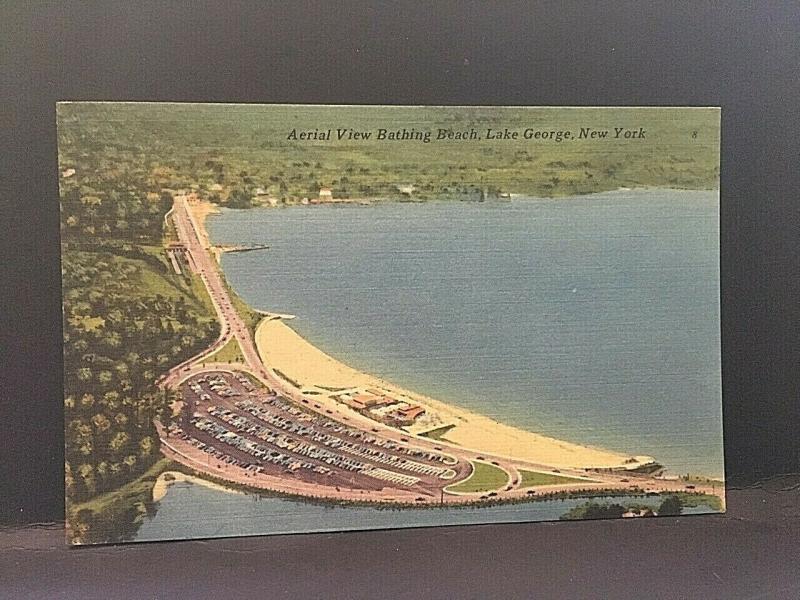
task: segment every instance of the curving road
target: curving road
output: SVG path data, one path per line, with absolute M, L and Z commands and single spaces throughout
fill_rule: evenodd
M 444 448 L 459 460 L 468 461 L 482 460 L 490 462 L 509 473 L 509 484 L 492 495 L 494 500 L 520 498 L 531 495 L 532 491 L 520 489 L 519 468 L 552 473 L 552 466 L 527 462 L 469 450 L 441 441 L 411 435 L 405 432 L 377 422 L 328 398 L 304 395 L 301 391 L 280 377 L 261 360 L 252 336 L 245 323 L 232 304 L 227 287 L 201 227 L 194 220 L 187 196 L 174 196 L 174 205 L 168 216 L 173 220 L 180 242 L 186 246 L 188 265 L 202 280 L 208 292 L 221 327 L 219 338 L 206 349 L 171 369 L 160 384 L 174 388 L 190 377 L 203 371 L 232 369 L 249 372 L 269 387 L 297 403 L 312 404 L 318 411 L 339 420 L 344 420 L 366 431 L 379 432 L 382 437 L 404 445 L 412 437 L 414 446 L 440 451 Z M 594 488 L 629 490 L 634 488 L 655 492 L 687 491 L 686 482 L 663 480 L 648 476 L 619 472 L 601 474 L 579 470 L 561 469 L 562 475 L 594 480 L 571 484 L 545 486 L 533 493 L 539 494 L 583 490 Z M 200 364 L 232 339 L 236 339 L 242 352 L 244 364 L 229 365 L 217 364 L 204 366 Z M 697 484 L 691 491 L 713 494 L 724 498 L 724 485 Z M 457 502 L 478 499 L 482 493 L 445 496 L 444 501 Z M 162 438 L 166 452 L 174 458 L 180 458 L 172 446 Z M 281 486 L 270 480 L 269 488 L 281 490 Z M 407 500 L 406 493 L 398 493 L 398 501 Z M 210 473 L 219 476 L 223 474 L 209 468 Z M 364 497 L 354 495 L 352 499 L 357 500 Z M 341 498 L 342 494 L 337 492 L 336 497 Z

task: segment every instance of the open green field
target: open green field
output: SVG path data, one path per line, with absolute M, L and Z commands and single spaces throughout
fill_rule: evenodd
M 205 359 L 204 362 L 238 363 L 244 363 L 243 355 L 239 344 L 236 338 L 233 337 L 221 348 L 216 352 Z
M 580 481 L 585 481 L 576 478 L 568 477 L 561 475 L 524 470 L 520 469 L 520 487 L 532 487 L 550 485 L 565 484 L 574 483 Z
M 420 436 L 435 440 L 441 440 L 446 441 L 451 444 L 454 443 L 446 439 L 446 434 L 456 426 L 453 424 L 449 424 L 447 425 L 419 433 Z
M 509 476 L 506 471 L 489 463 L 474 461 L 472 464 L 474 469 L 472 475 L 465 480 L 449 487 L 445 491 L 457 493 L 467 493 L 488 492 L 496 490 L 508 484 L 509 480 Z

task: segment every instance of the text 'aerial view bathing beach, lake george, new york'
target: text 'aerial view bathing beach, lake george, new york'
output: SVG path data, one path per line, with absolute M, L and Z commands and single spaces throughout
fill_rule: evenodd
M 67 103 L 58 105 L 64 287 L 67 532 L 71 544 L 470 523 L 691 514 L 724 510 L 719 329 L 719 110 L 694 108 L 520 108 Z

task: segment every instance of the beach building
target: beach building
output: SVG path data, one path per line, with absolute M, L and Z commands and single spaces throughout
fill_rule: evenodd
M 407 196 L 411 196 L 416 190 L 416 186 L 413 184 L 398 184 L 396 187 L 401 194 Z
M 648 517 L 657 516 L 657 512 L 653 511 L 652 509 L 646 508 L 642 508 L 640 509 L 630 509 L 621 515 L 624 518 L 629 518 Z
M 417 405 L 411 405 L 397 409 L 390 413 L 390 417 L 398 424 L 402 426 L 412 425 L 416 420 L 416 419 L 425 414 L 425 409 Z
M 279 200 L 270 194 L 269 190 L 262 187 L 256 187 L 254 193 L 253 200 L 258 203 L 263 205 L 266 204 L 272 207 L 276 206 Z
M 166 253 L 176 274 L 180 275 L 182 272 L 181 263 L 189 261 L 187 248 L 182 242 L 170 242 L 167 246 Z
M 369 409 L 386 403 L 388 400 L 384 397 L 364 392 L 360 392 L 353 394 L 342 394 L 336 399 L 338 399 L 352 408 L 359 410 Z
M 360 393 L 343 393 L 332 396 L 333 399 L 357 410 L 362 410 L 367 408 L 376 404 L 377 398 L 372 397 L 371 395 Z
M 353 397 L 353 401 L 366 407 L 371 407 L 376 405 L 381 401 L 381 397 L 372 394 L 366 393 L 356 393 Z
M 327 187 L 320 187 L 318 198 L 319 202 L 332 202 L 333 198 L 332 192 L 331 188 Z

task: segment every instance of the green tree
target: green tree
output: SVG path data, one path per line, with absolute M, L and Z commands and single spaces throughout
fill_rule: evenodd
M 587 502 L 570 510 L 570 511 L 560 517 L 561 520 L 603 519 L 612 518 L 621 518 L 623 513 L 626 512 L 625 506 L 615 503 L 609 504 L 593 502 Z
M 227 201 L 227 206 L 234 208 L 249 208 L 253 206 L 252 198 L 252 194 L 248 189 L 236 187 L 232 190 Z
M 680 497 L 673 495 L 664 498 L 657 510 L 658 515 L 663 516 L 676 516 L 682 514 L 683 503 Z
M 80 479 L 84 487 L 90 495 L 95 492 L 96 484 L 93 464 L 85 463 L 79 466 L 78 473 Z
M 127 445 L 129 443 L 130 437 L 128 433 L 121 431 L 114 436 L 109 443 L 109 447 L 114 453 L 118 453 L 122 451 Z
M 95 428 L 98 433 L 104 433 L 110 429 L 111 425 L 110 421 L 106 415 L 102 413 L 97 413 L 92 419 Z

